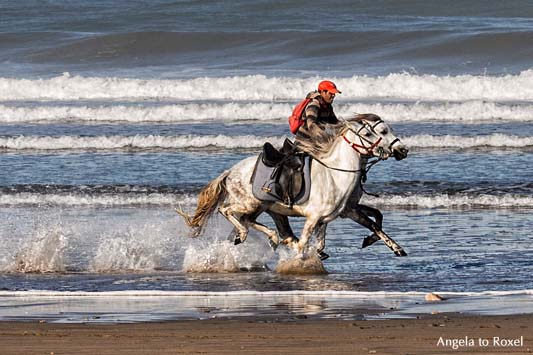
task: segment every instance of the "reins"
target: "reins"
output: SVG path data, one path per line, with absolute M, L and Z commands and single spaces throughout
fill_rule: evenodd
M 360 180 L 360 186 L 362 191 L 366 194 L 375 197 L 379 197 L 379 195 L 378 194 L 370 193 L 364 188 L 364 183 L 365 183 L 367 179 L 367 175 L 370 170 L 374 165 L 383 160 L 382 158 L 375 158 L 377 159 L 370 162 L 366 164 L 368 165 L 363 169 L 353 170 L 349 170 L 331 167 L 326 164 L 320 160 L 316 158 L 311 156 L 312 158 L 325 167 L 329 169 L 342 172 L 353 173 L 363 172 L 363 173 Z

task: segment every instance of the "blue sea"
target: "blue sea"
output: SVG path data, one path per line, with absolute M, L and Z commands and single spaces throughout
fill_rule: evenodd
M 528 1 L 332 1 L 324 2 L 241 0 L 229 2 L 201 0 L 105 1 L 27 1 L 0 1 L 0 299 L 0 320 L 39 319 L 64 322 L 95 321 L 138 321 L 272 315 L 352 318 L 397 317 L 419 312 L 446 311 L 498 314 L 533 313 L 533 290 L 533 4 Z M 324 262 L 328 275 L 283 275 L 275 272 L 277 263 L 291 256 L 285 246 L 273 251 L 264 236 L 252 231 L 246 243 L 236 246 L 227 240 L 232 226 L 217 214 L 201 238 L 189 239 L 187 227 L 174 211 L 178 205 L 192 212 L 201 187 L 241 160 L 257 154 L 266 140 L 278 146 L 290 135 L 287 119 L 294 105 L 323 79 L 333 80 L 342 92 L 333 102 L 337 115 L 346 118 L 358 113 L 375 113 L 389 123 L 411 152 L 406 160 L 380 162 L 370 171 L 365 189 L 379 197 L 365 195 L 361 202 L 380 209 L 384 215 L 384 230 L 406 250 L 408 257 L 395 257 L 382 242 L 361 250 L 362 239 L 370 232 L 348 220 L 338 219 L 328 227 L 326 251 L 331 257 Z M 440 304 L 427 304 L 423 297 L 431 291 L 449 298 Z M 302 226 L 302 219 L 290 219 L 297 232 Z M 273 225 L 264 215 L 260 222 Z

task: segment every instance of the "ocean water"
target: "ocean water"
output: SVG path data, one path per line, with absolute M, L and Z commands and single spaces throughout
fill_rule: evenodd
M 440 292 L 450 298 L 441 310 L 509 314 L 532 311 L 533 231 L 533 5 L 527 1 L 455 1 L 453 6 L 422 1 L 333 1 L 312 5 L 294 0 L 278 3 L 270 1 L 86 1 L 0 1 L 0 214 L 0 319 L 45 318 L 56 321 L 128 321 L 264 314 L 357 317 L 385 313 L 390 316 L 428 310 L 421 305 L 426 292 Z M 283 246 L 273 251 L 264 236 L 252 231 L 246 243 L 235 247 L 226 239 L 232 228 L 221 216 L 215 216 L 202 239 L 188 239 L 186 227 L 173 210 L 177 205 L 192 211 L 201 187 L 244 158 L 258 154 L 265 140 L 279 145 L 290 134 L 286 120 L 294 105 L 323 79 L 334 80 L 343 93 L 335 98 L 334 109 L 341 118 L 368 111 L 382 116 L 411 149 L 407 160 L 381 162 L 371 170 L 366 189 L 380 197 L 364 196 L 362 202 L 380 209 L 385 216 L 384 228 L 410 255 L 397 259 L 381 242 L 362 250 L 360 244 L 369 231 L 340 218 L 329 225 L 326 250 L 332 256 L 324 262 L 328 275 L 282 275 L 275 272 L 276 265 L 291 255 Z M 298 231 L 303 220 L 295 218 L 290 221 Z

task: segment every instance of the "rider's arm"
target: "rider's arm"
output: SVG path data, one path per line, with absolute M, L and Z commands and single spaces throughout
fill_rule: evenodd
M 315 123 L 318 121 L 318 115 L 320 106 L 320 102 L 316 99 L 312 99 L 307 105 L 304 112 L 303 118 L 310 123 L 309 121 L 311 121 Z

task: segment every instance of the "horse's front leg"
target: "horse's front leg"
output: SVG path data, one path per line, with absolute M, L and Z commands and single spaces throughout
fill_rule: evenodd
M 373 217 L 379 229 L 382 229 L 383 219 L 383 215 L 378 209 L 368 206 L 360 204 L 356 204 L 356 209 L 365 214 L 369 217 Z
M 381 227 L 382 219 L 382 214 L 376 209 L 362 205 L 358 205 L 356 209 L 345 209 L 341 215 L 344 218 L 349 218 L 373 232 L 373 234 L 365 239 L 363 243 L 363 248 L 372 244 L 376 241 L 381 239 L 394 253 L 397 256 L 406 256 L 407 254 L 399 244 L 397 243 L 384 232 Z M 363 211 L 374 211 L 373 215 L 376 219 L 376 222 L 370 219 Z M 375 210 L 379 213 L 376 218 Z
M 361 213 L 362 219 L 365 216 L 374 218 L 375 224 L 371 229 L 374 233 L 371 235 L 366 237 L 363 241 L 362 248 L 365 248 L 373 244 L 377 241 L 381 239 L 374 231 L 376 229 L 382 230 L 383 215 L 378 209 L 364 205 L 358 204 L 354 206 L 355 211 Z M 362 222 L 356 221 L 360 224 Z
M 328 254 L 324 252 L 325 244 L 326 237 L 327 223 L 321 223 L 320 225 L 319 223 L 316 239 L 317 237 L 317 252 L 319 257 L 322 261 L 327 259 L 330 256 Z
M 318 219 L 312 218 L 307 218 L 301 233 L 300 240 L 296 243 L 292 243 L 292 244 L 300 257 L 303 257 L 304 252 L 307 246 L 309 240 L 315 231 L 317 227 L 318 223 Z

